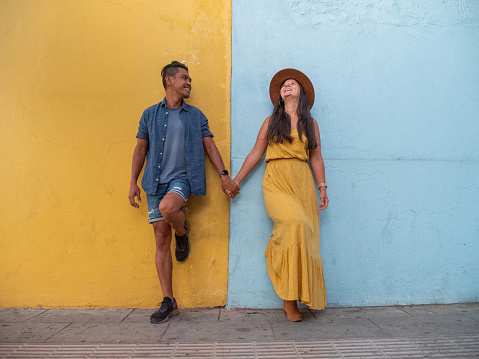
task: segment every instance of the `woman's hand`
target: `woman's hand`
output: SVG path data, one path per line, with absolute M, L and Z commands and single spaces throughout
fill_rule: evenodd
M 221 175 L 222 188 L 223 192 L 231 198 L 235 198 L 238 193 L 239 193 L 240 189 L 240 188 L 236 181 L 235 181 L 228 176 L 227 175 L 223 175 L 222 177 Z
M 328 207 L 329 201 L 326 191 L 326 188 L 322 187 L 320 191 L 320 198 L 321 204 L 318 208 L 319 210 L 323 210 Z

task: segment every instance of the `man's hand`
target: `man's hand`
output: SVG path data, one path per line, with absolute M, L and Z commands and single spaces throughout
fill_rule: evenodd
M 239 185 L 232 179 L 228 176 L 227 175 L 223 175 L 222 177 L 221 175 L 222 188 L 223 192 L 231 198 L 235 198 L 238 193 L 239 193 L 240 189 Z
M 130 189 L 128 197 L 130 202 L 130 205 L 136 208 L 139 208 L 139 204 L 138 203 L 141 203 L 140 190 L 140 189 L 136 183 L 131 183 L 130 185 Z M 137 204 L 135 200 L 135 196 L 136 197 L 138 198 L 138 202 Z

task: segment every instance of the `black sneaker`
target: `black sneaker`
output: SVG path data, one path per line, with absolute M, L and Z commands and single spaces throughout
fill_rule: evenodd
M 162 323 L 168 321 L 170 316 L 175 316 L 179 314 L 179 310 L 178 309 L 176 300 L 174 298 L 173 300 L 168 297 L 164 297 L 160 307 L 156 312 L 152 314 L 150 318 L 150 322 L 156 324 Z
M 190 227 L 189 223 L 185 219 L 185 225 L 186 233 L 185 235 L 180 237 L 175 234 L 176 240 L 175 256 L 177 261 L 181 262 L 185 261 L 188 257 L 190 253 L 191 249 L 191 246 L 189 240 L 189 233 Z

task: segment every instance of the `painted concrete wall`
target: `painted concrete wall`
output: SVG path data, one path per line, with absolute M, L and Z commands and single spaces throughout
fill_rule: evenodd
M 127 200 L 132 156 L 139 119 L 143 109 L 160 101 L 164 95 L 160 74 L 162 66 L 174 60 L 186 61 L 193 79 L 193 93 L 188 102 L 201 108 L 208 117 L 218 147 L 229 165 L 230 112 L 231 8 L 228 2 L 186 0 L 182 2 L 143 0 L 40 0 L 18 1 L 0 0 L 0 156 L 1 160 L 0 181 L 3 204 L 0 209 L 0 307 L 154 307 L 162 298 L 154 264 L 154 240 L 152 228 L 147 222 L 146 197 L 139 211 L 131 208 Z M 221 191 L 219 179 L 213 166 L 208 161 L 207 170 L 208 192 L 207 197 L 195 198 L 188 202 L 188 218 L 192 225 L 192 257 L 183 264 L 174 263 L 175 296 L 182 307 L 194 307 L 224 305 L 226 301 L 228 252 L 228 199 Z
M 255 1 L 233 1 L 232 46 L 232 163 L 235 174 L 252 147 L 261 124 L 272 110 L 268 94 L 269 81 L 277 70 L 287 67 L 297 68 L 308 74 L 316 88 L 316 100 L 312 113 L 320 125 L 330 205 L 321 215 L 321 246 L 329 306 L 342 306 L 465 302 L 479 300 L 479 5 L 476 1 L 391 0 L 372 1 Z M 275 295 L 265 267 L 264 250 L 271 234 L 272 224 L 264 209 L 261 182 L 265 166 L 263 162 L 243 184 L 240 195 L 231 205 L 230 252 L 228 307 L 279 307 L 281 302 Z

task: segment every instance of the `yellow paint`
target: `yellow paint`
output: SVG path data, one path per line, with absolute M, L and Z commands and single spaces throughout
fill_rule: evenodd
M 136 307 L 153 308 L 162 298 L 154 263 L 154 240 L 152 228 L 147 222 L 146 195 L 139 211 L 129 206 L 127 198 L 132 157 L 139 118 L 144 109 L 160 101 L 164 95 L 160 74 L 162 66 L 173 60 L 186 61 L 193 79 L 193 91 L 188 103 L 199 107 L 207 116 L 218 147 L 228 168 L 230 152 L 230 118 L 231 2 L 187 0 L 181 2 L 161 0 L 39 0 L 19 1 L 0 0 L 0 143 L 2 203 L 0 211 L 0 307 L 87 308 Z M 188 200 L 188 218 L 191 223 L 192 257 L 180 264 L 175 262 L 173 276 L 175 295 L 181 307 L 221 306 L 226 303 L 227 282 L 229 201 L 221 191 L 219 179 L 213 166 L 207 161 L 208 196 Z

